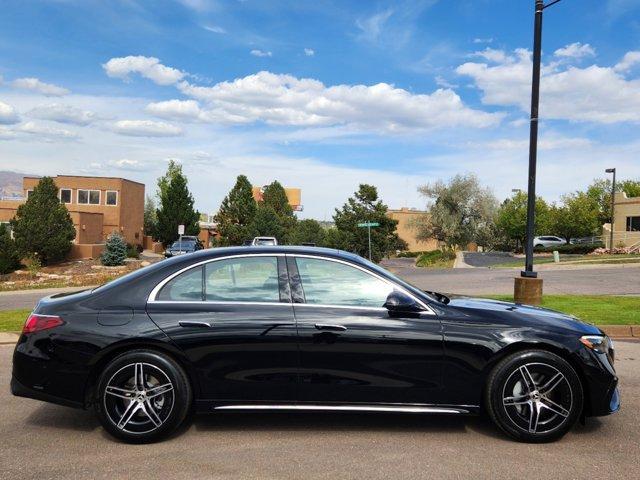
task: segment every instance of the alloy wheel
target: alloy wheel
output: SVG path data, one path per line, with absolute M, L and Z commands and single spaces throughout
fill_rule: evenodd
M 147 363 L 137 362 L 126 365 L 114 373 L 104 388 L 103 401 L 105 412 L 110 420 L 119 430 L 131 434 L 145 434 L 153 431 L 161 427 L 170 415 L 175 402 L 174 387 L 167 374 L 157 366 Z
M 546 363 L 536 362 L 521 365 L 510 374 L 504 385 L 502 396 L 502 402 L 508 417 L 516 427 L 530 434 L 546 434 L 551 433 L 562 427 L 570 415 L 574 400 L 573 393 L 569 382 L 563 373 L 553 366 Z

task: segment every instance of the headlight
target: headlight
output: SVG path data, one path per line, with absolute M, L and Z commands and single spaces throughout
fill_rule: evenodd
M 612 343 L 608 336 L 594 335 L 588 335 L 580 337 L 580 342 L 588 348 L 598 353 L 608 354 L 613 348 Z

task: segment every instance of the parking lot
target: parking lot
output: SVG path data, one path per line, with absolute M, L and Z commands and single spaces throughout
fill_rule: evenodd
M 14 397 L 9 392 L 12 346 L 0 346 L 0 389 L 2 447 L 0 479 L 91 478 L 175 478 L 179 479 L 316 478 L 322 479 L 355 478 L 377 479 L 452 478 L 640 478 L 640 343 L 617 342 L 617 368 L 621 383 L 623 407 L 616 415 L 588 420 L 586 426 L 577 425 L 561 442 L 543 445 L 520 444 L 507 439 L 485 419 L 412 415 L 332 413 L 228 413 L 194 418 L 180 433 L 167 441 L 151 445 L 127 445 L 113 441 L 101 428 L 91 413 Z

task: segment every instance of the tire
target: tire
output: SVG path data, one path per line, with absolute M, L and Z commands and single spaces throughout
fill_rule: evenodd
M 535 443 L 551 442 L 564 436 L 573 426 L 582 412 L 584 399 L 581 381 L 572 366 L 562 358 L 553 353 L 541 350 L 527 350 L 510 355 L 498 363 L 491 372 L 488 378 L 485 394 L 485 402 L 489 414 L 494 423 L 508 435 L 519 441 Z
M 176 430 L 183 422 L 192 405 L 192 390 L 186 373 L 173 359 L 162 353 L 150 350 L 135 350 L 117 356 L 107 365 L 100 376 L 96 393 L 95 406 L 97 416 L 103 426 L 112 436 L 129 443 L 148 443 L 163 439 Z

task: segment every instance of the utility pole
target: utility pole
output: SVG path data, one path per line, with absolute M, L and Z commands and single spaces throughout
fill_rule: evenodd
M 537 273 L 533 271 L 533 240 L 535 232 L 536 173 L 537 165 L 537 152 L 539 112 L 540 79 L 542 40 L 543 10 L 561 0 L 555 0 L 546 5 L 543 0 L 535 0 L 535 12 L 533 58 L 532 85 L 530 127 L 530 135 L 528 181 L 527 216 L 525 254 L 525 268 L 521 273 L 520 278 L 515 278 L 514 298 L 516 302 L 536 304 L 541 303 L 542 295 L 542 279 L 537 279 Z
M 613 175 L 612 183 L 611 200 L 611 210 L 610 233 L 610 238 L 609 249 L 611 253 L 614 247 L 613 243 L 614 239 L 614 230 L 615 208 L 615 203 L 616 181 L 616 168 L 610 168 L 605 170 L 606 173 L 612 173 Z

